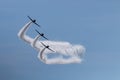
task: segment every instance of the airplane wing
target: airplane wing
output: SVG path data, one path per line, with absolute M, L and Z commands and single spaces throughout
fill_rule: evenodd
M 49 39 L 44 36 L 41 36 L 44 38 L 48 40 Z
M 35 31 L 39 34 L 41 33 L 39 31 L 35 29 Z
M 45 47 L 47 46 L 45 44 L 41 42 L 41 44 Z
M 35 23 L 38 27 L 42 27 L 40 25 L 35 22 Z
M 50 51 L 55 52 L 55 51 L 49 48 L 48 48 Z
M 26 16 L 32 21 L 33 21 L 30 16 Z

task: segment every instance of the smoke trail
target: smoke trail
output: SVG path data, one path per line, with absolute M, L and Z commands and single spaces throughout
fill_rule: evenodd
M 47 49 L 42 52 L 42 50 L 45 48 L 40 44 L 36 44 L 36 46 L 39 46 L 40 51 L 38 55 L 38 58 L 44 62 L 44 63 L 49 64 L 61 64 L 76 63 L 80 63 L 82 60 L 82 56 L 85 51 L 85 48 L 81 45 L 73 45 L 67 42 L 53 41 L 40 41 L 50 46 L 50 48 L 54 50 L 56 52 L 53 52 Z M 55 57 L 49 58 L 49 54 L 51 54 L 53 56 Z M 39 40 L 38 43 L 40 43 Z M 42 60 L 41 58 L 42 56 Z
M 31 46 L 39 51 L 38 58 L 42 61 L 47 64 L 63 64 L 76 63 L 80 63 L 82 61 L 82 57 L 81 57 L 85 51 L 85 48 L 81 45 L 75 45 L 68 43 L 70 42 L 56 41 L 43 41 L 39 40 L 41 41 L 38 40 L 40 36 L 36 36 L 34 39 L 30 37 L 27 35 L 26 34 L 27 29 L 29 28 L 32 22 L 27 23 L 19 32 L 18 35 L 21 39 L 30 44 L 31 44 Z M 49 51 L 51 50 L 45 49 L 45 47 L 40 43 L 43 42 L 45 44 L 51 46 L 49 47 L 55 51 L 56 52 Z

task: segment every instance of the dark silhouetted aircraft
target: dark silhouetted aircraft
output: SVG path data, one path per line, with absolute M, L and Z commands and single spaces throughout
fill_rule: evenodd
M 33 19 L 29 16 L 27 16 L 31 21 L 39 27 L 42 27 L 38 24 L 37 24 L 35 19 Z
M 42 45 L 46 48 L 53 52 L 56 52 L 54 50 L 50 49 L 48 45 L 45 45 L 45 44 L 41 42 Z
M 44 34 L 39 32 L 39 31 L 35 29 L 36 32 L 41 36 L 47 40 L 49 39 L 45 37 Z

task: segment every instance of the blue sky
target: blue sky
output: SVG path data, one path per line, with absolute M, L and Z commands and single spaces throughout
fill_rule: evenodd
M 3 80 L 120 80 L 120 62 L 119 64 L 120 58 L 120 51 L 119 47 L 120 43 L 120 35 L 119 37 L 120 31 L 120 1 L 118 0 L 18 0 L 20 1 L 13 0 L 11 1 L 3 0 L 1 1 L 0 2 L 0 25 L 1 23 L 0 32 L 1 39 L 0 46 L 0 79 Z M 44 32 L 49 39 L 53 40 L 68 41 L 73 44 L 81 44 L 85 46 L 86 50 L 86 52 L 84 56 L 84 61 L 80 64 L 57 65 L 47 65 L 41 62 L 37 57 L 37 51 L 32 48 L 32 47 L 21 40 L 17 37 L 17 34 L 20 29 L 29 21 L 27 17 L 29 15 L 36 19 L 39 24 L 41 24 L 42 28 L 40 29 L 33 25 L 29 31 L 28 34 L 34 37 L 34 36 L 38 34 L 33 30 L 36 28 L 41 32 Z

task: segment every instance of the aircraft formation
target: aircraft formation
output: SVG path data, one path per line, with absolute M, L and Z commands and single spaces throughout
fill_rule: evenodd
M 85 49 L 82 45 L 76 44 L 78 45 L 74 45 L 68 42 L 64 41 L 52 41 L 47 38 L 44 33 L 40 33 L 36 28 L 35 31 L 38 35 L 37 36 L 33 38 L 30 36 L 26 34 L 26 33 L 31 26 L 33 24 L 34 24 L 38 27 L 41 28 L 41 25 L 38 24 L 35 19 L 33 19 L 29 16 L 27 16 L 30 21 L 23 26 L 18 33 L 18 37 L 24 41 L 25 42 L 29 44 L 38 51 L 38 59 L 39 59 L 43 62 L 47 64 L 64 64 L 75 63 L 79 63 L 83 60 L 82 59 L 79 55 L 82 55 L 84 53 Z M 46 40 L 39 40 L 40 38 L 44 38 Z M 50 54 L 53 53 L 55 54 L 51 54 L 53 55 L 51 58 L 51 55 L 49 57 L 49 53 Z
M 51 50 L 49 51 L 55 52 L 55 51 L 51 49 L 49 45 L 45 45 L 42 41 L 41 43 L 44 47 L 41 53 L 46 49 Z M 36 32 L 43 38 L 47 40 L 50 40 L 48 38 L 44 36 L 44 33 L 40 33 L 39 31 L 35 29 Z M 33 23 L 39 27 L 41 27 L 37 22 L 36 24 L 36 20 L 31 18 L 30 16 L 27 16 Z

